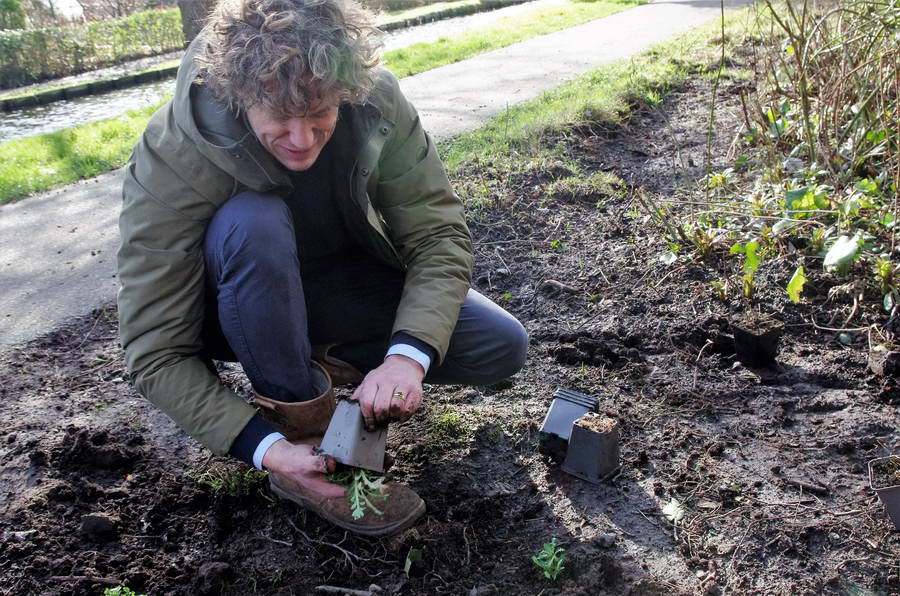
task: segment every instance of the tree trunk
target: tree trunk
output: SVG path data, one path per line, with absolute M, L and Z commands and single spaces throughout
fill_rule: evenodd
M 183 32 L 186 44 L 191 42 L 203 27 L 209 14 L 215 6 L 216 0 L 178 0 L 177 4 L 180 8 Z

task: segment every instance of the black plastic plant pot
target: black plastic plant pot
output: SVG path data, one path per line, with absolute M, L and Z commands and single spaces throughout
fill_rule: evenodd
M 615 472 L 619 467 L 619 452 L 620 426 L 616 420 L 592 412 L 584 415 L 573 424 L 565 461 L 561 470 L 582 479 L 594 483 L 599 483 Z
M 566 389 L 558 389 L 554 395 L 552 402 L 543 422 L 539 435 L 539 447 L 540 451 L 560 461 L 565 457 L 573 423 L 587 413 L 596 411 L 599 403 L 597 398 Z
M 896 529 L 900 532 L 900 456 L 893 455 L 891 456 L 874 459 L 868 462 L 870 485 L 872 489 L 879 497 L 888 516 L 892 521 Z
M 382 427 L 370 432 L 365 429 L 359 405 L 356 401 L 340 400 L 333 415 L 319 449 L 332 457 L 337 461 L 348 466 L 366 469 L 380 473 L 384 472 L 384 462 L 387 433 L 387 427 Z
M 731 322 L 734 339 L 736 358 L 745 365 L 751 367 L 765 367 L 774 363 L 779 349 L 779 345 L 784 329 L 783 323 L 769 316 L 751 314 L 746 316 L 741 320 Z

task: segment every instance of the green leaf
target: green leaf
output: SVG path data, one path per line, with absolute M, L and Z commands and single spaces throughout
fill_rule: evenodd
M 379 510 L 374 504 L 372 499 L 386 500 L 390 494 L 385 492 L 384 477 L 359 468 L 354 468 L 340 473 L 330 475 L 328 479 L 347 488 L 347 499 L 351 509 L 351 514 L 354 520 L 362 518 L 368 508 L 377 515 L 383 515 L 383 511 Z
M 745 251 L 745 244 L 738 242 L 730 247 L 729 254 L 743 254 Z
M 774 224 L 772 227 L 772 233 L 777 236 L 786 230 L 790 229 L 797 225 L 797 222 L 790 220 L 786 219 L 782 219 Z
M 411 568 L 414 563 L 422 560 L 423 554 L 421 549 L 414 548 L 410 548 L 405 561 L 404 567 L 404 571 L 408 576 Z
M 798 266 L 787 285 L 787 292 L 790 298 L 793 303 L 800 303 L 800 295 L 807 280 L 803 266 Z
M 842 267 L 852 262 L 857 258 L 859 251 L 859 235 L 857 234 L 851 238 L 845 235 L 840 236 L 831 247 L 825 255 L 824 264 L 825 269 L 829 271 L 839 267 Z
M 803 187 L 798 189 L 790 190 L 785 190 L 785 208 L 790 211 L 796 210 L 799 206 L 798 204 L 803 202 L 806 197 L 810 192 L 810 187 Z
M 746 260 L 743 268 L 745 272 L 750 273 L 755 272 L 758 268 L 761 260 L 757 253 L 759 243 L 756 241 L 746 242 L 745 249 Z
M 556 537 L 549 543 L 544 543 L 541 551 L 532 557 L 533 563 L 543 570 L 543 576 L 554 581 L 564 569 L 565 555 L 564 550 L 557 545 Z
M 659 258 L 662 263 L 666 265 L 671 265 L 677 261 L 677 254 L 672 251 L 667 251 L 661 254 Z
M 856 181 L 855 188 L 860 191 L 867 194 L 877 194 L 878 190 L 878 184 L 876 181 L 869 178 Z
M 686 511 L 684 505 L 675 498 L 674 497 L 663 507 L 662 512 L 666 518 L 673 522 L 681 521 L 684 517 Z

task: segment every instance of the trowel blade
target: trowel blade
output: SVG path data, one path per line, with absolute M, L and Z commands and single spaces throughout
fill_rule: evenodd
M 384 463 L 387 427 L 382 427 L 370 432 L 365 429 L 359 404 L 355 401 L 339 400 L 321 444 L 320 450 L 333 457 L 336 461 L 349 466 L 366 469 L 380 473 L 384 473 Z

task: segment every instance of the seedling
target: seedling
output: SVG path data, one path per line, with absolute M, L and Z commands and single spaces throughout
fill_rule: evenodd
M 139 594 L 135 592 L 131 589 L 125 586 L 118 586 L 111 588 L 106 588 L 103 592 L 102 596 L 147 596 L 144 594 Z
M 347 489 L 347 499 L 350 504 L 353 520 L 361 519 L 365 514 L 367 509 L 378 515 L 382 515 L 384 511 L 378 510 L 372 499 L 385 500 L 389 497 L 389 493 L 385 492 L 384 477 L 360 468 L 350 468 L 343 471 L 330 475 L 329 479 L 333 482 L 339 484 Z
M 408 577 L 413 564 L 422 560 L 423 554 L 422 549 L 414 548 L 410 548 L 405 561 L 404 567 L 404 571 Z
M 543 575 L 548 579 L 555 581 L 564 569 L 565 557 L 565 553 L 563 549 L 558 546 L 555 536 L 550 543 L 544 543 L 541 551 L 532 557 L 532 561 L 536 565 L 543 571 Z

